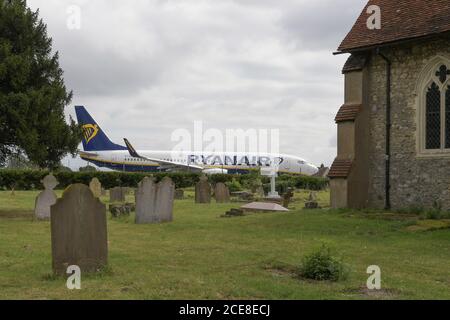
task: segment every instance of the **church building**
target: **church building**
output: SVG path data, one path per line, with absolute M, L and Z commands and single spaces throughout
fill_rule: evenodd
M 450 209 L 450 0 L 370 0 L 351 30 L 339 46 L 337 53 L 351 54 L 342 71 L 345 77 L 345 99 L 336 116 L 338 136 L 338 153 L 329 173 L 331 191 L 331 204 L 333 208 L 379 208 L 383 209 L 424 208 Z

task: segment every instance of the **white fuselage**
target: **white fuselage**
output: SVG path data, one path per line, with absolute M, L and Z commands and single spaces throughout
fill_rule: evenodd
M 279 155 L 250 153 L 214 152 L 190 152 L 156 151 L 142 150 L 137 152 L 143 157 L 165 161 L 186 166 L 200 167 L 207 173 L 213 173 L 241 172 L 277 166 L 278 172 L 308 175 L 313 175 L 318 172 L 318 168 L 301 158 L 283 154 Z M 102 167 L 107 167 L 114 170 L 127 171 L 157 171 L 166 169 L 158 163 L 130 156 L 129 151 L 96 151 L 95 154 L 85 152 L 81 154 L 81 158 Z

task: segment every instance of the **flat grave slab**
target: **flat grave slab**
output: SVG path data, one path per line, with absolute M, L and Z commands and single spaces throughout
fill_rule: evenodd
M 245 211 L 246 212 L 289 212 L 289 210 L 276 203 L 262 202 L 252 202 L 241 207 L 241 209 Z

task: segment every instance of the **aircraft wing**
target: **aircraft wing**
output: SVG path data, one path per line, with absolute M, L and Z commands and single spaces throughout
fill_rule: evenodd
M 190 169 L 196 171 L 202 171 L 204 168 L 197 165 L 193 165 L 183 164 L 173 162 L 154 158 L 145 157 L 139 154 L 131 144 L 125 137 L 124 141 L 130 155 L 135 158 L 139 158 L 148 161 L 155 163 L 157 163 L 164 169 L 170 169 L 174 168 L 185 169 Z

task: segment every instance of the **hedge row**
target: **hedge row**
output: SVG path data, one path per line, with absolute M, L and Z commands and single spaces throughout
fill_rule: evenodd
M 137 184 L 146 176 L 150 174 L 138 173 L 108 172 L 52 172 L 59 183 L 56 189 L 64 189 L 71 184 L 80 183 L 88 185 L 94 177 L 98 178 L 104 188 L 109 189 L 117 186 L 130 187 L 137 187 Z M 7 191 L 13 187 L 17 190 L 34 190 L 43 188 L 41 181 L 49 172 L 42 170 L 0 170 L 0 188 Z M 157 173 L 152 175 L 159 181 L 166 176 L 170 176 L 177 186 L 177 187 L 182 188 L 193 186 L 198 181 L 199 175 L 194 173 Z
M 78 183 L 88 184 L 95 176 L 99 179 L 105 189 L 109 189 L 116 186 L 131 187 L 137 187 L 137 185 L 144 177 L 150 175 L 145 173 L 104 172 L 55 172 L 53 173 L 59 182 L 57 189 L 64 189 L 71 184 Z M 50 172 L 41 170 L 10 170 L 2 169 L 0 172 L 0 189 L 9 190 L 13 188 L 16 190 L 35 190 L 44 188 L 40 181 Z M 283 191 L 290 187 L 303 189 L 320 190 L 326 187 L 328 183 L 327 179 L 322 179 L 310 177 L 282 175 L 277 180 L 277 189 Z M 199 179 L 200 174 L 194 173 L 156 173 L 151 175 L 159 181 L 168 175 L 173 180 L 178 188 L 182 188 L 193 187 Z M 236 180 L 245 187 L 251 184 L 251 181 L 259 177 L 256 173 L 246 175 L 214 175 L 209 178 L 212 183 L 222 182 L 226 183 Z M 266 177 L 262 177 L 263 184 L 267 185 L 271 181 Z

